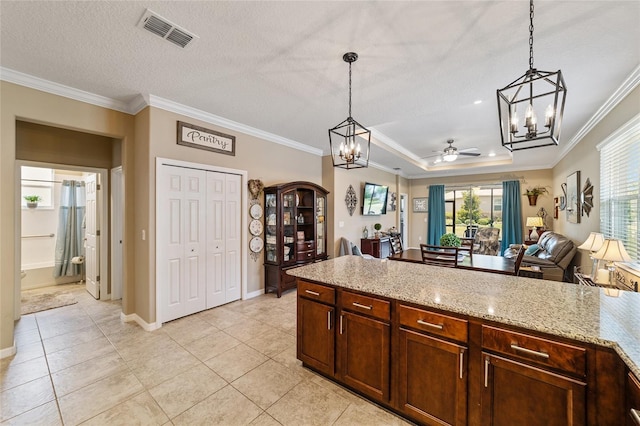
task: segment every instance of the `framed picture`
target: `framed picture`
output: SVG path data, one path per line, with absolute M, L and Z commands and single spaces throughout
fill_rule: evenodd
M 580 186 L 580 171 L 577 171 L 567 177 L 566 214 L 567 221 L 570 223 L 580 223 L 581 211 Z
M 177 144 L 215 152 L 228 155 L 235 156 L 235 136 L 229 135 L 187 123 L 179 121 L 177 123 Z
M 283 212 L 283 224 L 286 225 L 290 225 L 291 223 L 291 212 L 287 211 Z
M 427 213 L 428 211 L 428 197 L 415 197 L 417 198 L 413 198 L 413 212 L 422 213 L 422 212 Z
M 297 231 L 297 240 L 301 241 L 305 240 L 305 236 L 304 231 Z

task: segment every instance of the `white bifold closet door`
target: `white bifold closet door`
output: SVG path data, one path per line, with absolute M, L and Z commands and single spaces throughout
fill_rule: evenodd
M 240 237 L 241 177 L 236 175 L 163 165 L 158 172 L 158 199 L 157 226 L 158 250 L 157 287 L 159 294 L 159 321 L 166 322 L 241 298 L 240 277 L 241 254 Z

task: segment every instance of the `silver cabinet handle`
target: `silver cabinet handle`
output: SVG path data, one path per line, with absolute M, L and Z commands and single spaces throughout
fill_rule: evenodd
M 355 302 L 353 302 L 352 305 L 363 309 L 372 310 L 372 305 L 363 305 L 359 303 Z
M 308 290 L 305 290 L 306 293 L 316 296 L 320 296 L 320 293 L 313 291 L 306 289 Z
M 331 311 L 329 311 L 327 312 L 328 320 L 328 330 L 331 330 Z
M 343 334 L 343 315 L 340 315 L 340 334 Z
M 443 329 L 443 324 L 435 324 L 424 321 L 420 319 L 416 321 L 418 322 L 416 323 L 427 326 L 441 330 Z
M 463 366 L 464 350 L 461 350 L 460 353 L 460 379 L 464 378 L 463 377 Z
M 489 357 L 485 357 L 484 380 L 484 387 L 487 388 L 488 386 L 488 371 L 490 362 Z
M 510 346 L 513 350 L 525 353 L 531 355 L 537 356 L 542 358 L 549 359 L 549 354 L 529 349 L 521 347 L 516 344 L 511 344 Z
M 640 425 L 640 415 L 638 410 L 634 409 L 630 409 L 630 414 L 636 425 Z

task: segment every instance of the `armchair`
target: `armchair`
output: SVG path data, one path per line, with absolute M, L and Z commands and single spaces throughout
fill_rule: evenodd
M 500 249 L 500 240 L 499 242 L 500 229 L 492 227 L 481 227 L 476 231 L 474 239 L 473 250 L 473 254 L 480 254 L 497 256 Z
M 546 231 L 540 237 L 537 243 L 537 247 L 529 246 L 534 249 L 530 254 L 525 254 L 522 260 L 522 266 L 539 266 L 543 274 L 543 279 L 559 281 L 571 281 L 571 277 L 567 276 L 568 268 L 576 253 L 577 249 L 572 240 L 560 234 L 550 231 Z M 522 246 L 521 244 L 512 244 L 505 251 L 504 258 L 515 258 Z

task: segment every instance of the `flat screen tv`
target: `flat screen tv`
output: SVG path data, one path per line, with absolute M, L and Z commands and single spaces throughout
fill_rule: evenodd
M 371 183 L 365 183 L 363 194 L 363 215 L 377 215 L 386 214 L 388 190 L 388 186 L 379 185 Z

